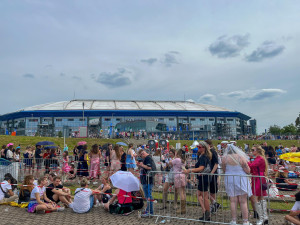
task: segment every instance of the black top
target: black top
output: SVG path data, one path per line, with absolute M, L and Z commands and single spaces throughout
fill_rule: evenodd
M 120 159 L 121 165 L 121 171 L 127 171 L 126 162 L 126 153 L 123 153 L 121 157 L 121 161 Z
M 211 171 L 215 165 L 216 164 L 218 164 L 218 155 L 215 149 L 213 148 L 211 148 L 212 157 L 211 162 Z M 215 170 L 214 174 L 218 174 L 218 169 L 216 169 L 216 172 Z
M 35 158 L 41 158 L 43 157 L 39 155 L 43 152 L 42 151 L 41 149 L 36 149 L 35 154 Z
M 209 163 L 210 166 L 210 161 L 208 157 L 205 155 L 200 155 L 200 157 L 198 159 L 197 163 L 195 164 L 195 168 L 199 168 L 200 166 L 204 166 L 205 169 Z M 200 176 L 197 177 L 200 178 Z
M 47 197 L 51 200 L 53 200 L 53 198 L 54 192 L 52 191 L 54 188 L 54 184 L 53 183 L 49 185 L 47 189 L 46 187 L 46 193 Z M 56 190 L 62 189 L 64 187 L 61 185 L 59 185 L 55 187 Z
M 150 170 L 152 169 L 148 170 L 144 168 L 142 168 L 140 172 L 140 178 L 141 184 L 153 184 L 153 176 L 148 176 L 149 171 L 152 171 Z M 149 167 L 153 166 L 152 165 L 152 162 L 153 160 L 149 154 L 143 161 L 143 164 Z

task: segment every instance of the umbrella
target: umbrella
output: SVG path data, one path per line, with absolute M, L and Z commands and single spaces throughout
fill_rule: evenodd
M 14 145 L 13 143 L 9 143 L 8 145 L 7 143 L 7 147 Z
M 56 146 L 46 146 L 45 149 L 56 149 L 58 147 Z
M 127 171 L 117 171 L 116 173 L 111 176 L 110 177 L 112 183 L 114 187 L 121 189 L 127 192 L 137 191 L 140 190 L 140 183 L 138 178 L 134 176 L 131 172 Z
M 294 162 L 300 162 L 300 152 L 295 152 L 291 153 L 288 153 L 280 155 L 279 158 L 287 161 Z
M 196 148 L 199 144 L 199 142 L 198 141 L 194 141 L 192 145 L 190 147 L 191 149 Z
M 55 142 L 47 141 L 42 141 L 35 144 L 38 145 L 53 145 L 54 143 Z
M 85 141 L 81 141 L 77 143 L 78 146 L 87 144 L 87 142 Z
M 115 144 L 123 146 L 128 146 L 126 143 L 122 142 L 118 142 Z

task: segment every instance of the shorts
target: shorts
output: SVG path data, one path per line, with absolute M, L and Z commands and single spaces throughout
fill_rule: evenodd
M 217 181 L 218 177 L 217 175 L 213 175 L 212 177 L 211 175 L 211 179 L 209 187 L 210 189 L 210 193 L 214 194 L 218 192 L 218 183 Z
M 202 192 L 206 192 L 208 191 L 209 183 L 210 183 L 209 180 L 209 176 L 207 175 L 199 175 L 198 178 L 198 190 Z
M 171 174 L 171 175 L 167 173 L 168 174 L 165 174 L 163 178 L 164 178 L 164 183 L 166 183 L 173 184 L 174 182 L 174 174 Z

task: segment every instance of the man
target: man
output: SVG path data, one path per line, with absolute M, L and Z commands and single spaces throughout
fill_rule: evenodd
M 153 210 L 152 193 L 154 174 L 152 173 L 148 174 L 151 170 L 155 171 L 154 167 L 153 169 L 154 162 L 150 155 L 143 149 L 139 150 L 139 155 L 142 160 L 142 162 L 138 161 L 137 165 L 140 169 L 140 179 L 143 189 L 145 196 L 149 202 L 147 202 L 147 206 L 146 211 L 143 212 L 141 216 L 144 217 L 148 217 L 153 214 Z
M 207 139 L 205 142 L 209 145 L 211 153 L 212 153 L 211 166 L 212 170 L 211 171 L 212 176 L 211 181 L 209 186 L 210 192 L 211 208 L 211 212 L 214 213 L 217 211 L 220 206 L 220 204 L 216 202 L 216 195 L 218 191 L 218 173 L 219 159 L 218 154 L 215 149 L 211 140 Z
M 105 158 L 105 166 L 107 166 L 107 171 L 111 170 L 110 169 L 110 153 L 112 149 L 112 143 L 111 145 L 109 142 L 108 147 L 106 151 Z
M 65 188 L 61 185 L 61 178 L 57 176 L 53 178 L 53 183 L 52 183 L 47 187 L 46 192 L 47 197 L 52 201 L 56 203 L 57 203 L 60 201 L 65 204 L 66 207 L 68 207 L 68 205 L 72 203 L 70 191 L 69 189 Z
M 12 188 L 11 182 L 13 178 L 11 174 L 10 173 L 6 173 L 4 177 L 4 181 L 0 183 L 0 204 L 4 203 L 11 202 L 18 198 L 18 196 L 13 193 Z

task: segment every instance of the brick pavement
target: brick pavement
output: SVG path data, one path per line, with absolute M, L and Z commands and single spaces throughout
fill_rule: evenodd
M 83 214 L 78 214 L 74 213 L 71 209 L 67 209 L 63 212 L 57 212 L 46 214 L 35 214 L 27 213 L 26 209 L 23 209 L 4 205 L 0 205 L 0 225 L 38 225 L 42 224 L 47 225 L 65 225 L 82 224 L 86 225 L 99 224 L 107 225 L 105 224 L 122 225 L 151 225 L 155 224 L 156 217 L 150 218 L 138 218 L 138 213 L 137 211 L 127 216 L 116 215 L 112 215 L 107 212 L 102 208 L 93 208 L 89 213 Z M 219 221 L 230 222 L 230 210 L 225 210 L 212 217 Z M 199 207 L 189 207 L 188 212 L 186 216 L 188 218 L 196 218 L 201 215 L 201 211 Z M 276 214 L 272 214 L 269 224 L 284 224 L 283 217 L 284 214 Z M 194 221 L 182 220 L 171 219 L 170 224 L 186 225 L 199 224 L 203 224 L 198 221 Z M 171 213 L 172 216 L 176 214 Z M 163 214 L 162 210 L 160 213 Z M 161 220 L 159 218 L 159 223 Z

